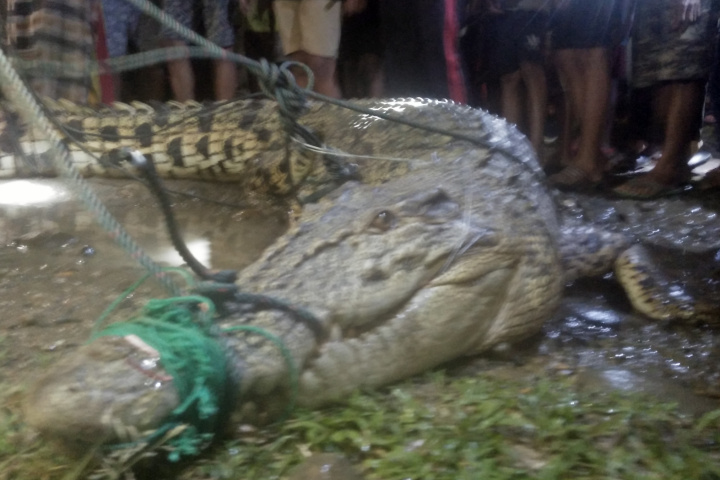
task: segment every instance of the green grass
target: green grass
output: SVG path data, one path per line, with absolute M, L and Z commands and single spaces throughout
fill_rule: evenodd
M 515 479 L 720 479 L 720 410 L 693 419 L 679 414 L 673 405 L 664 404 L 636 395 L 616 393 L 577 394 L 570 378 L 526 378 L 511 382 L 482 375 L 475 378 L 451 378 L 438 371 L 377 393 L 353 395 L 346 404 L 316 411 L 302 410 L 282 424 L 238 434 L 237 438 L 219 444 L 199 458 L 175 468 L 160 468 L 146 478 L 213 479 L 271 479 L 280 477 L 311 452 L 338 452 L 349 458 L 368 479 L 476 480 Z M 63 456 L 26 431 L 12 404 L 6 406 L 0 419 L 0 479 L 85 478 L 72 471 L 80 461 Z M 107 461 L 91 478 L 124 478 L 120 464 Z
M 182 478 L 231 479 L 242 473 L 244 478 L 278 478 L 289 466 L 301 461 L 304 452 L 340 452 L 356 463 L 369 479 L 399 480 L 408 478 L 429 480 L 601 478 L 624 479 L 720 479 L 720 410 L 694 420 L 678 414 L 672 405 L 655 403 L 639 396 L 615 393 L 581 397 L 575 393 L 569 379 L 539 379 L 511 384 L 483 377 L 450 379 L 438 372 L 381 393 L 353 396 L 347 405 L 316 411 L 302 411 L 284 424 L 228 443 L 187 472 Z

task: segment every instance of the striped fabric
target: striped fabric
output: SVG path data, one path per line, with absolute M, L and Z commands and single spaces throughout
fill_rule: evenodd
M 50 61 L 61 61 L 68 69 L 84 70 L 87 62 L 95 58 L 95 44 L 93 36 L 93 26 L 99 12 L 97 0 L 7 0 L 7 41 L 10 54 L 26 60 Z M 91 77 L 79 79 L 26 76 L 28 83 L 38 94 L 56 99 L 65 98 L 82 104 L 90 101 L 93 82 Z

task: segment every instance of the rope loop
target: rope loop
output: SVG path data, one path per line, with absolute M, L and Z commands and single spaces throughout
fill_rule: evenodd
M 131 443 L 115 444 L 110 448 L 122 448 L 128 445 L 146 444 L 151 449 L 155 445 L 167 445 L 170 449 L 169 460 L 176 461 L 185 456 L 196 455 L 212 441 L 220 425 L 220 418 L 230 409 L 242 381 L 242 372 L 231 373 L 229 359 L 237 355 L 227 343 L 227 335 L 240 331 L 262 336 L 279 349 L 288 369 L 290 397 L 283 418 L 290 414 L 295 405 L 298 392 L 298 366 L 283 339 L 262 328 L 251 325 L 240 325 L 221 329 L 215 321 L 218 315 L 215 302 L 208 296 L 235 285 L 202 282 L 195 287 L 201 294 L 164 299 L 152 299 L 147 302 L 141 314 L 127 321 L 113 323 L 97 331 L 111 311 L 131 292 L 137 289 L 148 276 L 146 275 L 124 292 L 103 314 L 92 331 L 90 342 L 102 336 L 136 337 L 157 352 L 159 362 L 171 378 L 180 400 L 179 404 L 158 428 L 144 437 Z M 278 309 L 299 318 L 314 331 L 316 319 L 302 309 L 294 308 L 277 299 L 260 295 L 234 293 L 230 301 L 253 304 L 261 309 Z M 222 305 L 224 297 L 221 293 L 218 301 Z M 188 283 L 194 285 L 193 278 L 187 277 Z
M 263 58 L 259 62 L 259 70 L 257 78 L 261 91 L 268 97 L 276 100 L 284 129 L 290 136 L 299 135 L 304 138 L 307 134 L 297 122 L 298 118 L 307 111 L 307 92 L 312 89 L 314 78 L 311 70 L 304 64 L 293 61 L 287 61 L 278 65 L 269 62 Z M 296 79 L 291 70 L 292 67 L 302 68 L 308 79 L 308 86 L 305 90 L 297 84 Z
M 212 440 L 218 428 L 220 416 L 228 409 L 229 392 L 227 378 L 227 358 L 225 349 L 213 331 L 214 304 L 208 299 L 199 295 L 164 299 L 155 299 L 148 301 L 141 315 L 126 322 L 113 323 L 93 335 L 92 340 L 105 336 L 125 337 L 133 335 L 158 352 L 161 365 L 171 377 L 181 402 L 161 427 L 147 437 L 146 442 L 151 443 L 171 429 L 181 425 L 186 428 L 167 442 L 172 448 L 169 459 L 176 462 L 182 455 L 195 455 Z

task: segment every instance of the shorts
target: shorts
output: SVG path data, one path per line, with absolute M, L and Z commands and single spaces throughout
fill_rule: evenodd
M 613 46 L 621 28 L 621 2 L 617 0 L 569 0 L 568 6 L 561 8 L 556 8 L 551 18 L 552 48 L 556 50 L 565 49 L 584 49 Z
M 341 1 L 333 2 L 329 9 L 329 0 L 275 0 L 273 4 L 276 20 L 277 28 L 281 41 L 283 52 L 286 55 L 299 51 L 303 51 L 313 55 L 324 57 L 337 57 L 340 42 L 341 22 Z
M 489 61 L 490 75 L 496 78 L 519 70 L 521 62 L 544 64 L 544 47 L 548 21 L 548 17 L 545 12 L 528 10 L 517 10 L 508 12 L 498 17 L 495 22 L 495 27 L 492 38 L 488 39 L 490 43 Z
M 127 53 L 128 45 L 130 38 L 137 28 L 141 13 L 137 8 L 125 0 L 102 0 L 103 17 L 104 21 L 106 41 L 109 57 L 112 58 L 122 56 Z
M 634 88 L 647 87 L 661 82 L 676 81 L 705 80 L 709 75 L 712 64 L 715 45 L 716 26 L 718 15 L 718 3 L 711 0 L 701 0 L 701 15 L 697 21 L 684 30 L 671 30 L 671 17 L 674 0 L 639 0 L 636 7 L 635 23 L 632 35 L 633 41 L 633 62 L 632 84 Z
M 234 31 L 229 18 L 229 0 L 201 0 L 203 21 L 205 29 L 205 37 L 212 42 L 223 48 L 230 48 L 234 46 Z M 191 29 L 193 28 L 194 0 L 164 0 L 164 11 L 185 27 Z M 164 27 L 162 31 L 162 36 L 167 39 L 180 40 L 186 41 L 183 37 L 168 28 Z
M 104 20 L 106 43 L 110 59 L 128 54 L 128 45 L 132 44 L 140 51 L 146 51 L 157 48 L 159 25 L 154 19 L 142 14 L 140 10 L 125 0 L 102 0 L 102 7 Z

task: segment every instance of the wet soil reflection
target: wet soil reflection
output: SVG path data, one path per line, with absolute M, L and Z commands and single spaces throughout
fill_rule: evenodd
M 634 312 L 626 295 L 611 273 L 604 278 L 583 279 L 568 288 L 561 308 L 546 325 L 544 334 L 532 351 L 548 359 L 547 364 L 558 365 L 577 376 L 578 386 L 583 389 L 598 390 L 616 389 L 642 391 L 663 400 L 677 402 L 680 408 L 690 413 L 698 413 L 720 407 L 720 336 L 718 330 L 699 325 L 686 325 L 671 321 L 661 322 L 650 320 Z M 647 202 L 611 199 L 600 196 L 564 195 L 559 197 L 561 214 L 568 223 L 590 222 L 630 236 L 634 242 L 643 244 L 666 278 L 668 284 L 702 302 L 716 322 L 720 322 L 720 259 L 717 252 L 720 247 L 720 196 L 688 194 L 684 196 Z
M 86 341 L 94 322 L 108 305 L 146 272 L 96 224 L 93 217 L 75 202 L 62 181 L 54 180 L 0 181 L 0 309 L 4 313 L 0 319 L 1 380 L 23 383 L 25 369 L 38 370 L 68 349 Z M 287 229 L 287 213 L 282 209 L 259 200 L 243 197 L 234 186 L 194 182 L 172 182 L 169 187 L 195 196 L 174 196 L 178 222 L 191 249 L 202 262 L 214 268 L 239 269 L 256 259 L 265 247 Z M 136 183 L 94 179 L 92 186 L 111 211 L 147 253 L 163 265 L 175 266 L 183 263 L 169 242 L 164 223 L 154 200 L 143 185 Z M 154 281 L 148 281 L 138 292 L 129 296 L 120 306 L 120 315 L 130 315 L 149 298 L 168 296 Z

